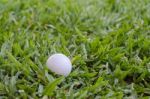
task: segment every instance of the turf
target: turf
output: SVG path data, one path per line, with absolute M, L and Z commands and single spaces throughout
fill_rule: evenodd
M 47 98 L 55 99 L 99 99 L 136 99 L 140 98 L 149 99 L 150 97 L 150 23 L 150 0 L 0 0 L 0 99 L 49 99 Z M 48 57 L 54 53 L 62 53 L 70 57 L 73 65 L 73 69 L 71 73 L 68 77 L 59 76 L 49 70 L 45 64 Z

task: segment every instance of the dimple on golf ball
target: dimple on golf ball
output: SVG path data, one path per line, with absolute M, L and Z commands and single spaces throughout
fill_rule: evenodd
M 63 54 L 54 54 L 52 55 L 48 58 L 47 63 L 46 63 L 48 67 L 51 71 L 56 73 L 57 74 L 67 76 L 70 74 L 72 67 L 72 66 L 71 62 L 69 58 Z

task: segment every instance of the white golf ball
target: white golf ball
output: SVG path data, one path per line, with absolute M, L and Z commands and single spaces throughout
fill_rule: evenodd
M 48 58 L 47 63 L 46 63 L 48 67 L 51 71 L 56 73 L 57 74 L 61 75 L 68 76 L 71 71 L 72 67 L 72 66 L 71 62 L 69 58 L 63 54 L 54 54 Z

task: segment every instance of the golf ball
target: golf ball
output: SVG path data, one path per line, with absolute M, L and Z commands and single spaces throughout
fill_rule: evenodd
M 63 54 L 54 54 L 52 55 L 48 58 L 47 63 L 46 63 L 48 67 L 51 71 L 56 73 L 57 74 L 61 75 L 68 76 L 71 71 L 72 67 L 72 66 L 71 62 L 69 58 Z

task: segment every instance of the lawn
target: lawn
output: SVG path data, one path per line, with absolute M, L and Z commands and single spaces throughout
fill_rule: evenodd
M 150 99 L 150 0 L 0 0 L 0 99 L 123 99 Z M 52 72 L 47 68 L 46 63 L 48 57 L 55 53 L 63 53 L 71 59 L 73 65 L 72 70 L 69 76 L 65 77 L 56 74 Z

